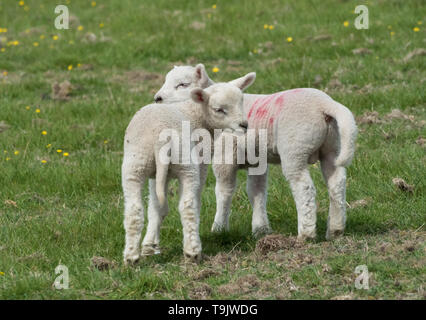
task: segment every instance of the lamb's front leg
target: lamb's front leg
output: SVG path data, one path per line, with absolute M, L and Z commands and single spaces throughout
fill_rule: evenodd
M 180 194 L 179 209 L 183 230 L 184 239 L 183 240 L 185 257 L 193 261 L 197 262 L 201 260 L 201 241 L 199 236 L 200 210 L 200 204 L 198 201 L 199 187 L 200 189 L 199 176 L 196 177 L 189 175 L 180 178 Z
M 213 165 L 213 169 L 216 179 L 215 194 L 216 192 L 216 213 L 214 221 L 212 228 L 212 232 L 219 232 L 224 230 L 229 231 L 229 225 L 230 207 L 232 202 L 232 198 L 236 187 L 236 182 L 237 166 L 226 164 L 220 165 Z
M 266 209 L 267 195 L 267 171 L 262 175 L 247 175 L 247 193 L 251 204 L 253 209 L 252 224 L 252 234 L 257 237 L 271 232 L 271 230 L 268 218 Z
M 169 210 L 167 201 L 162 209 L 159 205 L 156 193 L 155 179 L 149 179 L 149 193 L 148 216 L 148 222 L 146 234 L 142 243 L 142 255 L 147 256 L 160 253 L 160 228 L 163 221 Z

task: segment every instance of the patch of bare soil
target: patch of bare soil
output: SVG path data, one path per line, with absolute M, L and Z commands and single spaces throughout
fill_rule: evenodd
M 212 292 L 212 289 L 208 284 L 204 283 L 196 283 L 193 288 L 190 289 L 188 294 L 189 296 L 189 298 L 196 300 L 204 300 L 209 298 Z
M 365 198 L 367 199 L 361 199 L 353 201 L 348 204 L 348 207 L 351 209 L 359 208 L 360 207 L 364 207 L 368 205 L 371 201 L 373 199 L 369 198 Z
M 247 275 L 237 279 L 236 281 L 226 284 L 219 286 L 217 290 L 221 294 L 226 295 L 241 294 L 245 294 L 259 287 L 261 283 L 261 281 L 256 275 L 250 274 L 252 275 Z
M 364 55 L 371 54 L 372 52 L 372 50 L 365 48 L 358 48 L 353 50 L 352 49 L 352 53 L 358 55 Z
M 64 81 L 60 83 L 56 82 L 52 84 L 52 88 L 51 99 L 55 100 L 66 101 L 70 99 L 70 95 L 73 89 L 73 87 L 69 81 L 67 80 Z
M 194 280 L 202 280 L 221 274 L 217 271 L 212 269 L 206 268 L 207 269 L 200 270 L 200 271 L 196 273 L 192 276 Z
M 416 144 L 420 145 L 421 146 L 425 146 L 426 140 L 426 139 L 422 137 L 418 137 L 416 140 Z
M 106 258 L 98 256 L 93 256 L 91 259 L 91 263 L 92 267 L 97 269 L 101 271 L 111 269 L 116 267 L 117 265 L 117 263 L 115 261 L 106 259 Z
M 402 191 L 403 191 L 411 193 L 414 191 L 414 185 L 411 185 L 405 182 L 405 180 L 401 178 L 393 178 L 392 181 L 392 183 L 396 186 Z
M 0 121 L 0 133 L 1 133 L 9 129 L 10 128 L 10 124 L 9 126 L 5 121 Z
M 356 120 L 358 124 L 374 124 L 389 123 L 396 119 L 405 120 L 417 126 L 422 127 L 425 125 L 424 120 L 418 121 L 414 115 L 407 114 L 403 112 L 399 109 L 394 109 L 390 112 L 382 116 L 376 111 L 367 111 L 362 115 L 357 117 Z
M 296 238 L 290 237 L 286 237 L 280 234 L 270 234 L 272 235 L 267 235 L 259 240 L 256 245 L 256 251 L 261 254 L 266 254 L 270 252 L 281 250 L 287 250 L 295 246 L 297 242 Z
M 332 38 L 332 36 L 328 34 L 323 34 L 321 35 L 316 36 L 312 39 L 314 42 L 318 41 L 331 40 Z
M 414 58 L 418 56 L 421 56 L 426 55 L 426 49 L 422 48 L 418 48 L 410 52 L 403 58 L 403 62 L 407 62 Z

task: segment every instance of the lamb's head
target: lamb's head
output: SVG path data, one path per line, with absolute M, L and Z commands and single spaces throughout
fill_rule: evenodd
M 217 83 L 205 89 L 197 88 L 191 90 L 191 97 L 193 101 L 202 105 L 204 116 L 204 120 L 208 127 L 208 129 L 225 129 L 242 130 L 245 132 L 247 128 L 247 122 L 244 117 L 243 108 L 243 91 L 253 83 L 256 77 L 256 73 L 252 72 L 238 79 L 225 83 Z
M 172 103 L 186 100 L 190 98 L 190 93 L 193 88 L 206 88 L 213 83 L 208 76 L 203 64 L 199 64 L 195 67 L 189 66 L 175 66 L 166 76 L 165 82 L 159 91 L 155 94 L 154 99 L 156 103 Z

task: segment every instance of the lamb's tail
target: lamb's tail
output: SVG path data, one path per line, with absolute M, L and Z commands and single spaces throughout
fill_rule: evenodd
M 337 120 L 338 131 L 340 138 L 340 152 L 335 161 L 335 165 L 344 167 L 348 166 L 351 162 L 354 155 L 355 149 L 355 143 L 357 135 L 357 128 L 354 117 L 351 111 L 346 107 L 336 101 L 332 100 L 332 102 L 325 104 L 324 109 L 325 113 L 330 116 Z
M 156 164 L 156 193 L 158 201 L 159 206 L 162 207 L 166 204 L 166 188 L 168 172 L 169 164 L 164 164 L 159 161 L 159 159 L 157 159 Z

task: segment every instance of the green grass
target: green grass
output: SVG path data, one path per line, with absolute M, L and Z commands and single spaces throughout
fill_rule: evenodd
M 71 0 L 67 6 L 85 29 L 55 30 L 54 25 L 56 1 L 25 0 L 25 6 L 19 6 L 18 1 L 0 1 L 0 27 L 9 29 L 0 36 L 0 83 L 0 119 L 11 127 L 0 134 L 0 299 L 155 298 L 246 298 L 285 299 L 345 297 L 367 299 L 424 298 L 425 268 L 425 149 L 415 141 L 425 135 L 425 59 L 421 55 L 404 62 L 404 57 L 415 49 L 424 47 L 425 7 L 423 1 L 366 1 L 370 14 L 370 29 L 357 31 L 354 27 L 356 1 L 216 1 L 159 1 L 146 2 L 123 0 L 99 1 L 93 8 L 90 1 Z M 172 183 L 169 201 L 171 210 L 161 231 L 163 254 L 143 260 L 135 269 L 124 268 L 121 263 L 124 240 L 122 221 L 123 201 L 120 183 L 120 170 L 124 131 L 133 114 L 142 106 L 151 102 L 167 71 L 175 64 L 205 63 L 213 80 L 230 80 L 251 71 L 257 71 L 257 81 L 247 92 L 264 93 L 299 87 L 318 87 L 348 107 L 359 117 L 367 111 L 377 111 L 384 123 L 361 124 L 355 161 L 348 169 L 347 202 L 367 198 L 367 205 L 349 210 L 345 237 L 330 243 L 324 241 L 328 203 L 327 191 L 318 168 L 313 165 L 312 174 L 317 188 L 319 241 L 300 247 L 259 256 L 255 249 L 256 240 L 251 237 L 251 210 L 245 191 L 245 172 L 239 172 L 239 185 L 233 201 L 230 232 L 218 235 L 209 232 L 215 213 L 214 178 L 210 171 L 202 200 L 201 235 L 205 257 L 199 266 L 185 265 L 182 256 L 182 230 L 177 209 L 176 183 Z M 279 167 L 270 167 L 268 212 L 274 232 L 291 237 L 297 235 L 297 220 L 294 202 Z M 52 286 L 55 278 L 54 269 L 60 263 L 68 266 L 70 273 L 70 290 L 55 290 Z M 68 102 L 50 99 L 52 83 L 69 80 L 73 86 Z M 369 291 L 355 289 L 355 266 L 366 264 L 372 274 Z M 116 267 L 102 272 L 90 266 L 92 256 L 101 256 L 116 262 Z M 414 186 L 414 193 L 402 192 L 391 183 L 395 176 Z M 413 119 L 388 119 L 384 116 L 394 109 L 399 109 Z M 84 40 L 88 31 L 97 35 L 94 44 Z M 368 48 L 371 52 L 365 55 L 353 54 L 356 48 Z M 190 27 L 194 20 L 206 24 L 199 31 Z M 315 36 L 327 34 L 332 38 L 315 42 Z M 196 276 L 204 270 L 212 271 L 208 276 Z M 274 25 L 274 30 L 264 29 L 264 24 Z M 210 71 L 213 67 L 221 69 L 216 75 Z M 20 41 L 17 46 L 7 44 L 14 40 Z

